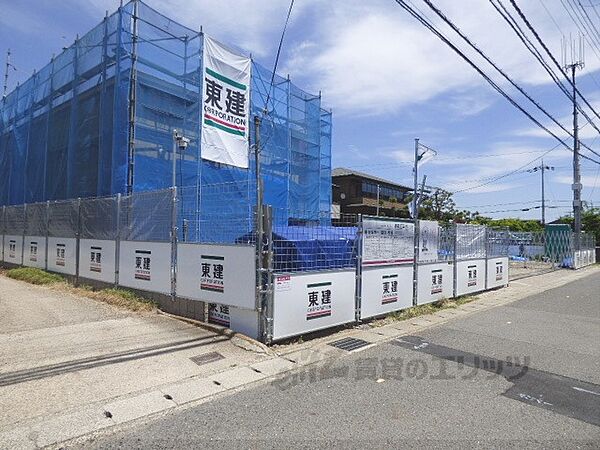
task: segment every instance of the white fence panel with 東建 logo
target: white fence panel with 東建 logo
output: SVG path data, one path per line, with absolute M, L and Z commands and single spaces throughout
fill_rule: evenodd
M 496 258 L 492 258 L 488 259 L 487 264 L 487 280 L 486 289 L 490 289 L 502 286 L 508 285 L 509 277 L 509 272 L 508 274 L 509 266 L 508 257 L 500 257 Z
M 448 262 L 439 262 L 441 263 L 419 264 L 418 269 L 417 292 L 418 290 L 417 300 L 417 304 L 424 304 L 434 302 L 443 299 L 448 299 L 453 297 L 453 287 L 454 283 L 453 264 Z
M 288 337 L 307 333 L 355 321 L 355 269 L 349 270 L 330 271 L 314 273 L 274 274 L 274 285 L 273 339 L 278 340 Z
M 361 308 L 360 315 L 361 319 L 378 316 L 391 312 L 407 308 L 412 306 L 413 292 L 413 265 L 393 265 L 382 267 L 363 268 L 362 272 L 361 293 Z
M 76 275 L 76 238 L 66 238 L 48 237 L 48 270 L 51 271 L 71 275 Z
M 25 266 L 45 269 L 46 239 L 45 237 L 35 236 L 25 236 L 25 240 L 23 256 L 23 265 Z
M 116 264 L 115 260 L 116 242 L 111 240 L 80 239 L 79 272 L 80 277 L 110 283 L 115 283 L 115 274 Z
M 473 260 L 456 261 L 456 295 L 458 296 L 482 291 L 486 289 L 486 260 Z
M 120 241 L 119 270 L 119 285 L 137 289 L 166 294 L 170 294 L 171 290 L 171 244 L 164 242 Z
M 21 265 L 22 263 L 22 254 L 23 236 L 9 235 L 5 235 L 4 240 L 4 262 Z
M 249 309 L 255 309 L 256 305 L 255 289 L 256 283 L 256 259 L 254 246 L 232 245 L 216 245 L 179 243 L 177 254 L 177 295 L 192 299 Z

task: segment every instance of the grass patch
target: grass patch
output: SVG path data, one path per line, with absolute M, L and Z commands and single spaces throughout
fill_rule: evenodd
M 138 295 L 131 291 L 125 289 L 117 288 L 95 289 L 90 286 L 75 287 L 71 285 L 67 285 L 65 289 L 74 294 L 97 300 L 117 307 L 134 311 L 152 311 L 158 307 L 156 302 Z
M 477 299 L 477 296 L 462 296 L 455 299 L 444 299 L 434 302 L 405 309 L 388 314 L 384 319 L 377 320 L 372 323 L 373 326 L 382 326 L 395 321 L 401 321 L 411 319 L 419 316 L 431 314 L 444 309 L 456 308 L 457 306 L 471 302 Z
M 5 273 L 5 275 L 11 278 L 37 285 L 47 285 L 59 283 L 65 280 L 63 277 L 57 274 L 50 273 L 37 268 L 23 267 L 19 268 L 8 269 Z
M 76 287 L 69 283 L 63 276 L 36 268 L 22 267 L 6 270 L 1 272 L 8 277 L 37 285 L 47 285 L 53 289 L 62 292 L 67 292 L 77 296 L 87 297 L 96 300 L 121 308 L 127 309 L 133 311 L 152 311 L 158 307 L 156 302 L 138 295 L 130 290 L 118 288 L 95 289 L 94 287 L 87 285 L 83 285 Z

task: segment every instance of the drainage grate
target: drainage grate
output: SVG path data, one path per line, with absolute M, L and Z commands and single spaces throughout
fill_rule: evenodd
M 330 343 L 328 344 L 332 346 L 346 351 L 352 351 L 366 346 L 370 344 L 370 343 L 364 340 L 355 338 L 344 338 Z
M 207 353 L 192 357 L 189 359 L 198 365 L 202 365 L 214 362 L 219 360 L 224 359 L 224 356 L 217 352 L 211 352 Z

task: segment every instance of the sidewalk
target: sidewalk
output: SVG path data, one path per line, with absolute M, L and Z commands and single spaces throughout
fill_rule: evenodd
M 600 267 L 592 266 L 578 271 L 559 271 L 513 282 L 508 288 L 479 294 L 475 301 L 429 315 L 377 327 L 365 325 L 301 343 L 274 346 L 270 354 L 242 350 L 232 344 L 231 340 L 165 317 L 135 315 L 118 311 L 104 312 L 105 305 L 85 305 L 86 309 L 98 309 L 99 320 L 59 325 L 49 328 L 0 334 L 0 356 L 8 363 L 1 366 L 0 381 L 0 410 L 9 412 L 0 414 L 0 448 L 34 448 L 57 443 L 147 416 L 208 401 L 218 396 L 227 395 L 297 368 L 330 358 L 342 357 L 351 353 L 331 346 L 331 342 L 347 337 L 362 339 L 373 345 L 486 309 L 505 304 L 560 286 L 600 271 Z M 6 297 L 25 290 L 28 297 L 20 300 L 44 303 L 43 298 L 57 293 L 0 278 L 0 303 L 5 310 Z M 189 359 L 194 356 L 202 356 L 215 351 L 226 357 L 200 366 Z M 13 294 L 4 294 L 6 285 L 12 289 Z M 69 299 L 70 304 L 82 299 Z

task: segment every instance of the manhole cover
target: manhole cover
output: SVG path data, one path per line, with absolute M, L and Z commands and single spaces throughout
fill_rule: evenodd
M 224 357 L 224 356 L 217 352 L 208 352 L 210 353 L 206 353 L 196 356 L 192 357 L 189 359 L 198 365 L 202 365 L 217 361 L 225 358 Z
M 366 346 L 370 344 L 370 343 L 364 340 L 355 338 L 344 338 L 328 344 L 332 346 L 346 351 L 352 351 Z

